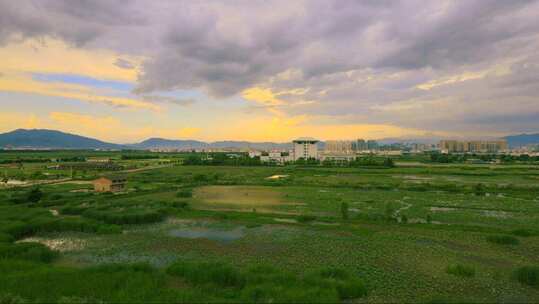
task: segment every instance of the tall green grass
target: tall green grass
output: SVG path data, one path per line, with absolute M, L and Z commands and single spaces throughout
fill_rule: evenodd
M 18 243 L 16 244 L 0 244 L 0 259 L 20 259 L 48 263 L 58 256 L 58 253 L 41 244 L 37 243 Z
M 487 241 L 492 243 L 504 245 L 517 245 L 519 244 L 519 240 L 516 238 L 512 236 L 506 235 L 489 235 L 491 236 L 487 236 L 486 239 Z
M 175 289 L 167 287 L 167 279 L 166 275 L 145 264 L 126 265 L 105 265 L 80 269 L 76 268 L 53 267 L 37 263 L 12 260 L 0 260 L 0 301 L 14 298 L 24 300 L 28 302 L 53 303 L 70 299 L 90 303 L 102 302 L 111 303 L 145 303 L 152 302 L 185 303 L 214 301 L 219 302 L 203 293 L 198 289 L 192 288 Z
M 524 266 L 519 268 L 515 271 L 515 275 L 518 281 L 523 284 L 535 287 L 539 287 L 539 267 L 537 266 Z
M 196 262 L 180 261 L 168 267 L 167 271 L 170 275 L 179 276 L 195 286 L 205 286 L 209 290 L 217 290 L 221 288 L 227 288 L 233 297 L 239 297 L 242 302 L 263 303 L 288 303 L 292 302 L 309 303 L 331 303 L 363 297 L 367 294 L 367 290 L 362 280 L 356 275 L 342 269 L 325 268 L 309 272 L 304 276 L 300 276 L 269 266 L 260 265 L 248 267 L 243 271 L 226 264 L 213 262 Z M 208 286 L 216 286 L 216 289 Z
M 446 272 L 453 275 L 463 277 L 471 277 L 475 276 L 475 270 L 473 267 L 465 265 L 459 264 L 454 264 L 456 265 L 451 265 L 446 268 Z

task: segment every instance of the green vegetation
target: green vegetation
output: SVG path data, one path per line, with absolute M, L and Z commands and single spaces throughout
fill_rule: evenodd
M 489 242 L 497 244 L 506 245 L 515 245 L 519 244 L 519 240 L 516 238 L 512 236 L 506 235 L 490 235 L 492 236 L 487 236 L 486 240 Z
M 290 302 L 321 303 L 333 303 L 342 300 L 361 298 L 367 294 L 366 288 L 363 282 L 358 278 L 343 269 L 325 268 L 305 274 L 302 278 L 270 266 L 262 265 L 248 267 L 243 271 L 222 263 L 214 262 L 189 262 L 181 261 L 170 266 L 167 270 L 169 274 L 182 277 L 188 282 L 196 286 L 205 286 L 209 292 L 223 288 L 230 288 L 228 296 L 249 302 L 277 303 Z
M 539 302 L 538 268 L 539 260 L 539 166 L 517 160 L 500 164 L 476 165 L 455 160 L 445 163 L 432 161 L 429 155 L 391 157 L 365 156 L 350 164 L 306 162 L 287 166 L 251 164 L 218 155 L 179 153 L 63 151 L 0 152 L 0 174 L 10 182 L 0 183 L 0 302 L 58 302 L 62 303 L 127 302 L 273 302 L 375 303 L 388 302 Z M 91 157 L 108 159 L 125 169 L 128 181 L 125 191 L 118 193 L 93 193 L 91 180 L 110 171 L 94 168 L 71 170 L 55 167 L 59 164 L 80 163 Z M 190 158 L 202 159 L 216 155 L 215 162 L 183 165 Z
M 531 286 L 535 287 L 539 287 L 539 267 L 535 266 L 525 266 L 517 269 L 515 273 L 517 278 L 520 283 Z
M 460 264 L 456 264 L 456 265 L 447 266 L 446 271 L 449 275 L 450 274 L 457 276 L 464 277 L 471 277 L 475 276 L 475 269 L 472 267 Z

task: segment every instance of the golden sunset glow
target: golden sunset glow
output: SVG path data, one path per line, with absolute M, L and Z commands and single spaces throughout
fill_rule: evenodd
M 20 74 L 37 73 L 56 73 L 86 75 L 100 79 L 131 81 L 136 81 L 137 77 L 138 69 L 143 58 L 139 57 L 121 55 L 112 51 L 101 49 L 91 49 L 87 50 L 71 46 L 60 40 L 47 38 L 36 40 L 27 40 L 10 44 L 0 48 L 0 71 L 7 74 L 16 73 Z M 125 69 L 115 66 L 114 63 L 120 56 L 134 63 L 136 68 L 130 69 Z

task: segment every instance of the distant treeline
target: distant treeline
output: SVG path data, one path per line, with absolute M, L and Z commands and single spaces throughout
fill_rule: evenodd
M 36 158 L 20 158 L 20 157 L 8 159 L 4 159 L 0 160 L 0 164 L 22 163 L 39 163 L 60 162 L 82 162 L 86 161 L 86 157 L 77 156 L 72 156 L 74 157 L 51 158 L 44 158 L 40 157 Z
M 122 160 L 135 160 L 154 159 L 159 159 L 160 157 L 159 155 L 155 154 L 144 154 L 140 155 L 134 154 L 125 155 L 127 154 L 122 154 L 121 157 Z
M 230 156 L 225 153 L 210 153 L 206 154 L 192 154 L 187 157 L 184 161 L 184 165 L 217 165 L 240 166 L 260 166 L 265 164 L 261 162 L 259 158 L 251 158 L 246 155 L 242 154 L 233 154 L 233 156 Z
M 242 154 L 227 155 L 226 153 L 211 153 L 207 154 L 193 154 L 184 160 L 183 165 L 212 165 L 217 166 L 221 165 L 230 166 L 272 166 L 283 165 L 278 163 L 272 162 L 262 162 L 259 157 L 252 158 Z M 359 157 L 351 161 L 331 160 L 326 160 L 322 161 L 315 159 L 303 159 L 301 158 L 295 161 L 288 162 L 284 164 L 285 165 L 308 166 L 339 167 L 373 167 L 390 168 L 395 166 L 394 161 L 390 158 L 370 157 Z
M 472 161 L 487 162 L 493 162 L 498 160 L 503 163 L 528 162 L 539 162 L 539 156 L 531 156 L 524 154 L 518 156 L 493 154 L 453 154 L 431 153 L 430 156 L 430 161 L 437 163 L 460 163 Z

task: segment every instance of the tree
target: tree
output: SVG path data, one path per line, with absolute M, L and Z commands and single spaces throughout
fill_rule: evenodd
M 406 215 L 403 214 L 401 217 L 401 223 L 406 224 L 408 223 L 408 219 Z
M 394 161 L 390 158 L 385 158 L 383 163 L 384 167 L 391 168 L 395 167 Z
M 207 175 L 203 174 L 196 174 L 194 177 L 194 181 L 199 183 L 203 183 L 209 181 L 209 179 Z
M 473 189 L 475 195 L 479 196 L 483 196 L 486 193 L 484 185 L 480 183 L 479 183 L 475 185 Z
M 395 207 L 389 201 L 385 206 L 385 216 L 387 221 L 391 221 L 393 218 L 395 211 Z
M 43 196 L 43 192 L 37 187 L 29 191 L 27 196 L 27 200 L 32 203 L 36 203 L 40 201 Z
M 349 216 L 349 206 L 347 202 L 342 202 L 341 205 L 341 212 L 343 220 L 348 220 Z

